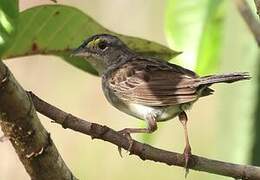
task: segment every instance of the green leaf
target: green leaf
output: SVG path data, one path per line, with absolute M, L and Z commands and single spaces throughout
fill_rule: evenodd
M 224 24 L 224 5 L 223 0 L 218 0 L 216 1 L 210 1 L 206 18 L 204 25 L 203 35 L 201 37 L 200 45 L 199 47 L 197 60 L 196 71 L 197 72 L 201 74 L 208 74 L 214 72 L 218 69 L 220 57 L 220 52 L 223 38 Z
M 41 54 L 56 55 L 64 58 L 68 62 L 84 70 L 95 74 L 96 72 L 86 61 L 80 58 L 70 57 L 71 50 L 79 46 L 82 42 L 82 41 L 88 37 L 98 33 L 108 33 L 116 35 L 124 41 L 125 41 L 128 46 L 135 51 L 144 55 L 151 55 L 166 59 L 170 59 L 179 53 L 157 43 L 141 39 L 117 34 L 108 30 L 100 25 L 87 15 L 75 8 L 61 5 L 45 5 L 43 6 L 39 6 L 26 10 L 20 14 L 18 25 L 18 30 L 13 44 L 4 55 L 5 58 L 9 58 L 37 54 Z
M 3 52 L 7 49 L 10 44 L 11 40 L 12 42 L 13 35 L 15 32 L 15 30 L 16 20 L 18 16 L 18 0 L 1 0 L 0 3 L 0 56 L 2 56 Z
M 183 63 L 195 69 L 198 73 L 203 74 L 215 71 L 217 69 L 219 62 L 219 56 L 221 44 L 223 27 L 224 21 L 223 0 L 189 0 L 185 1 L 179 0 L 168 0 L 166 12 L 166 24 L 165 29 L 166 33 L 170 46 L 184 51 L 182 58 Z

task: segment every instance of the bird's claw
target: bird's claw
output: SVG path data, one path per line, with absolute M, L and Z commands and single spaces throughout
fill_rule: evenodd
M 129 143 L 129 148 L 128 146 L 127 152 L 131 152 L 131 151 L 133 144 L 133 140 L 130 134 L 130 131 L 128 129 L 124 129 L 119 131 L 118 132 L 127 138 Z M 118 146 L 118 151 L 121 157 L 123 157 L 122 154 L 122 148 Z
M 186 171 L 185 172 L 185 178 L 186 178 L 189 172 L 189 168 L 188 167 L 191 156 L 192 155 L 190 146 L 186 146 L 184 150 L 184 153 L 183 154 L 185 163 L 184 167 Z

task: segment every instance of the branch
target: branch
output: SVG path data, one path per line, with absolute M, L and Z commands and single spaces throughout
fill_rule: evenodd
M 251 10 L 249 5 L 246 0 L 235 0 L 235 4 L 236 4 L 239 11 L 244 20 L 248 26 L 254 37 L 258 45 L 259 47 L 260 45 L 260 24 L 256 18 L 255 19 L 254 15 Z M 260 0 L 255 0 L 255 2 L 258 6 L 257 5 L 258 9 L 257 13 L 258 12 L 259 13 Z
M 30 98 L 15 79 L 7 67 L 6 67 L 0 59 L 0 124 L 6 138 L 1 138 L 1 140 L 8 139 L 10 140 L 16 152 L 32 180 L 44 180 L 48 179 L 63 180 L 76 180 L 68 168 L 59 154 L 49 134 L 41 124 L 34 107 Z
M 53 120 L 64 128 L 68 128 L 73 130 L 90 136 L 93 138 L 100 139 L 111 143 L 126 150 L 128 150 L 129 144 L 128 139 L 119 133 L 109 127 L 89 122 L 85 120 L 78 118 L 55 107 L 42 100 L 31 92 L 29 92 L 35 107 L 37 111 Z M 232 177 L 238 179 L 246 179 L 255 180 L 260 179 L 260 168 L 254 166 L 242 165 L 224 162 L 213 160 L 198 156 L 192 155 L 191 160 L 189 164 L 189 169 L 197 170 L 220 175 Z M 152 161 L 164 163 L 168 165 L 174 165 L 184 167 L 185 162 L 182 154 L 167 151 L 153 147 L 149 145 L 134 141 L 134 142 L 130 151 L 130 154 L 134 154 L 138 156 L 143 160 L 152 160 Z

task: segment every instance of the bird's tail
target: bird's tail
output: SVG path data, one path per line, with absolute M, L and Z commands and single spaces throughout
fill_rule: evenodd
M 236 73 L 231 73 L 219 75 L 212 75 L 201 77 L 199 78 L 197 83 L 196 84 L 197 88 L 199 86 L 204 86 L 202 85 L 209 86 L 215 83 L 231 83 L 242 80 L 247 80 L 251 78 L 248 72 L 234 72 Z

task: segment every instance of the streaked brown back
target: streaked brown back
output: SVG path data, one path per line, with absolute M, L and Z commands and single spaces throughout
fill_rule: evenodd
M 149 106 L 162 106 L 175 105 L 190 102 L 195 100 L 199 97 L 196 91 L 197 88 L 191 86 L 196 82 L 197 78 L 196 74 L 191 71 L 176 65 L 171 64 L 167 63 L 158 62 L 155 60 L 140 59 L 136 59 L 133 61 L 129 61 L 113 72 L 108 79 L 111 89 L 116 96 L 125 101 L 141 104 Z

